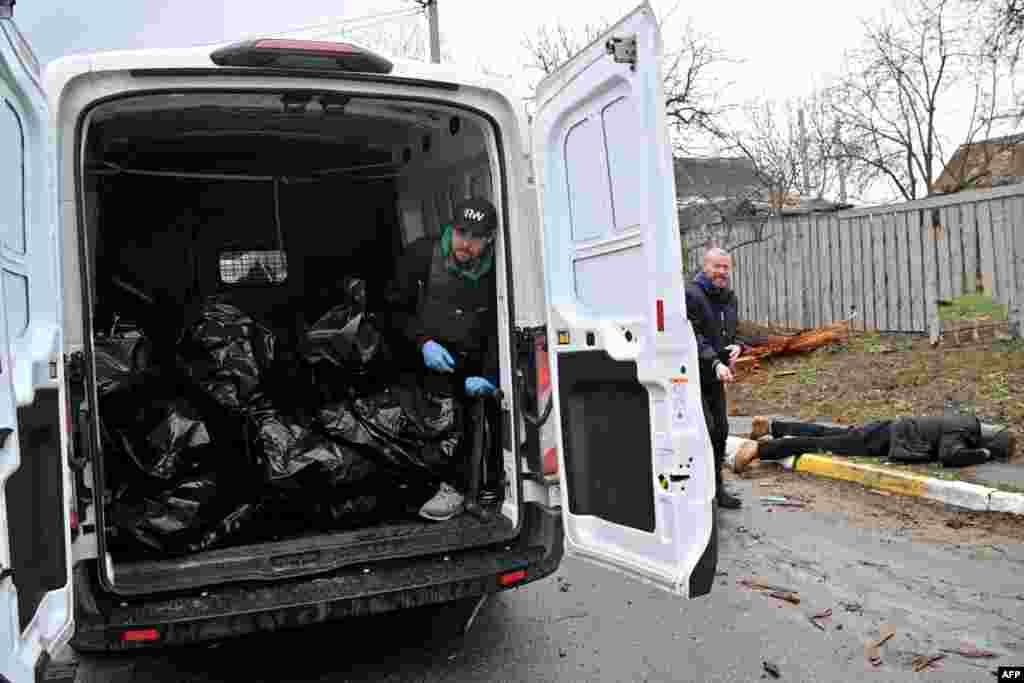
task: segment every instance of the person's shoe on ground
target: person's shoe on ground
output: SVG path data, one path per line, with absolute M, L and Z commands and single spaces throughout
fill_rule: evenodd
M 769 434 L 770 430 L 770 421 L 768 417 L 764 416 L 753 416 L 751 430 L 749 437 L 751 440 L 756 440 Z
M 733 510 L 741 508 L 742 502 L 739 498 L 723 489 L 717 492 L 716 499 L 720 508 Z
M 748 441 L 741 444 L 737 449 L 733 462 L 733 469 L 736 474 L 740 473 L 746 470 L 754 461 L 758 459 L 759 451 L 758 441 Z
M 419 509 L 419 516 L 434 521 L 444 521 L 452 518 L 462 513 L 465 508 L 465 497 L 453 487 L 446 483 L 442 483 L 437 493 Z

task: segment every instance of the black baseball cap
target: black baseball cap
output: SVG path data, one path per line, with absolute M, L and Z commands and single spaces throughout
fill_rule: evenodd
M 473 198 L 460 203 L 455 210 L 453 223 L 456 228 L 477 237 L 486 237 L 492 235 L 497 227 L 497 215 L 494 207 L 487 199 Z

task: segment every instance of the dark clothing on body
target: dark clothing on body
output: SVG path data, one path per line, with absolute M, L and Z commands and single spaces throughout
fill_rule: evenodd
M 736 335 L 738 320 L 738 305 L 736 296 L 732 290 L 718 288 L 701 272 L 694 281 L 686 286 L 685 292 L 687 315 L 693 327 L 697 340 L 702 384 L 712 381 L 718 383 L 714 370 L 714 365 L 716 360 L 728 365 L 729 361 L 729 352 L 725 350 L 727 346 L 736 343 Z
M 830 427 L 809 423 L 774 421 L 771 428 L 773 439 L 759 443 L 758 452 L 760 460 L 777 460 L 807 452 L 829 452 L 837 455 L 883 457 L 895 462 L 920 463 L 937 461 L 946 466 L 966 466 L 986 462 L 990 456 L 982 450 L 981 425 L 977 418 L 970 416 L 943 416 L 939 417 L 908 417 L 870 423 L 854 427 Z
M 734 344 L 738 318 L 736 297 L 732 290 L 716 288 L 701 271 L 694 282 L 686 286 L 685 295 L 687 315 L 693 327 L 698 347 L 699 367 L 704 415 L 714 454 L 717 492 L 723 492 L 721 474 L 729 431 L 725 390 L 715 372 L 716 360 L 728 365 L 729 359 L 728 345 Z
M 409 246 L 398 262 L 394 280 L 388 299 L 391 309 L 394 330 L 404 343 L 405 367 L 443 378 L 447 384 L 453 385 L 468 376 L 482 376 L 496 383 L 498 370 L 496 279 L 493 268 L 477 280 L 462 277 L 447 267 L 438 240 L 423 237 Z M 427 339 L 443 345 L 456 360 L 456 372 L 449 375 L 441 375 L 424 369 L 420 348 Z M 453 387 L 456 393 L 461 393 L 461 387 Z
M 498 355 L 496 281 L 493 267 L 477 279 L 464 277 L 448 266 L 440 240 L 423 238 L 410 244 L 397 263 L 394 280 L 387 296 L 392 340 L 397 345 L 400 369 L 406 380 L 420 383 L 427 391 L 459 397 L 460 422 L 464 428 L 470 423 L 464 389 L 465 377 L 480 376 L 498 384 Z M 451 373 L 436 372 L 425 367 L 421 348 L 426 341 L 433 341 L 443 346 L 455 360 L 455 370 Z M 450 467 L 448 482 L 464 492 L 468 487 L 466 466 L 472 443 L 469 433 L 464 429 L 464 437 Z M 493 435 L 498 421 L 496 401 L 485 402 L 486 415 Z

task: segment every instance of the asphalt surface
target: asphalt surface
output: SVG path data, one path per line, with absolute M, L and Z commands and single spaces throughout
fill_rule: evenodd
M 1024 545 L 964 546 L 919 543 L 900 531 L 851 528 L 843 514 L 798 509 L 766 511 L 751 503 L 751 482 L 732 483 L 748 502 L 741 512 L 722 512 L 720 571 L 712 595 L 689 602 L 578 560 L 566 559 L 555 577 L 494 597 L 483 605 L 467 635 L 460 631 L 472 605 L 399 614 L 250 637 L 210 647 L 184 649 L 147 656 L 93 662 L 79 670 L 79 680 L 156 681 L 730 681 L 776 680 L 764 673 L 763 662 L 771 662 L 785 681 L 916 680 L 985 681 L 997 665 L 1024 665 Z M 994 658 L 972 659 L 949 653 L 933 670 L 913 672 L 912 657 L 958 646 L 965 642 L 998 655 Z M 753 576 L 800 592 L 801 605 L 792 605 L 737 584 L 739 579 Z M 876 668 L 867 663 L 863 646 L 885 623 L 897 632 L 881 649 L 882 664 Z M 807 616 L 830 607 L 834 612 L 819 631 Z

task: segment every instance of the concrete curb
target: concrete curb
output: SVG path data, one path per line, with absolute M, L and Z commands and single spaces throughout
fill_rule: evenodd
M 882 490 L 901 495 L 928 499 L 975 511 L 1006 512 L 1024 516 L 1024 494 L 1000 491 L 989 487 L 960 481 L 952 481 L 912 474 L 876 466 L 851 462 L 844 459 L 814 454 L 804 454 L 797 458 L 793 469 L 819 476 L 859 483 L 865 487 Z

